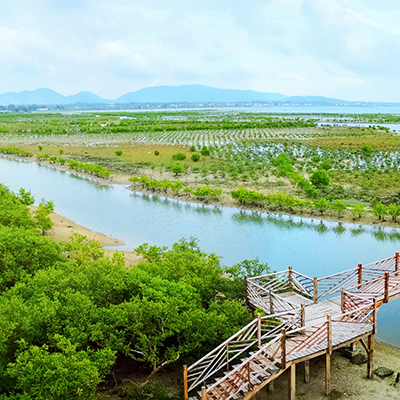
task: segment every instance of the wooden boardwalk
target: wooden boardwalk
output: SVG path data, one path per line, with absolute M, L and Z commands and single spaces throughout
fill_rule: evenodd
M 257 318 L 215 349 L 189 367 L 184 366 L 184 387 L 185 399 L 211 400 L 250 399 L 260 390 L 267 385 L 272 386 L 274 380 L 288 369 L 288 399 L 295 400 L 295 365 L 303 361 L 305 365 L 305 380 L 309 380 L 309 360 L 322 355 L 326 356 L 326 375 L 325 384 L 326 394 L 330 393 L 330 357 L 333 350 L 360 342 L 367 353 L 367 376 L 371 379 L 373 368 L 373 348 L 377 311 L 382 304 L 400 296 L 399 252 L 395 256 L 366 265 L 359 264 L 356 268 L 322 278 L 311 278 L 295 271 L 290 267 L 285 271 L 246 279 L 247 299 L 249 307 L 262 309 L 266 315 Z

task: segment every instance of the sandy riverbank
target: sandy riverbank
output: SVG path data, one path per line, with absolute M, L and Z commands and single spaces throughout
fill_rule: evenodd
M 116 238 L 113 238 L 102 233 L 90 230 L 89 228 L 82 226 L 67 218 L 56 213 L 51 213 L 50 217 L 54 224 L 51 230 L 46 232 L 46 236 L 50 237 L 57 242 L 62 242 L 67 241 L 74 232 L 86 236 L 88 242 L 89 241 L 96 240 L 102 247 L 115 246 L 122 246 L 126 243 Z M 124 255 L 126 260 L 126 266 L 130 267 L 138 263 L 143 257 L 136 255 L 134 251 L 122 250 L 116 250 L 104 249 L 106 255 L 111 256 L 116 251 Z M 38 207 L 34 206 L 29 206 L 33 212 Z
M 384 366 L 395 371 L 392 376 L 382 379 L 375 375 L 371 380 L 366 378 L 367 372 L 367 364 L 357 365 L 352 364 L 349 359 L 342 356 L 337 352 L 333 352 L 331 360 L 331 392 L 330 399 L 343 399 L 350 398 L 354 400 L 375 400 L 400 399 L 400 383 L 395 385 L 397 372 L 400 372 L 400 349 L 384 343 L 376 341 L 374 355 L 374 370 L 380 366 Z M 296 367 L 296 398 L 300 400 L 320 400 L 327 399 L 324 392 L 325 372 L 325 357 L 321 356 L 310 361 L 310 383 L 304 384 L 304 365 L 299 363 Z M 286 372 L 275 381 L 273 393 L 268 393 L 265 387 L 257 396 L 257 400 L 281 400 L 287 398 L 287 372 Z M 361 352 L 363 352 L 360 344 L 356 348 Z

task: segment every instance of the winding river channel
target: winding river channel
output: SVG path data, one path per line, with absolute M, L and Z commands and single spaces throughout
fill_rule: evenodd
M 350 224 L 345 224 L 301 218 L 247 212 L 225 207 L 216 208 L 131 192 L 121 185 L 103 185 L 92 179 L 44 165 L 8 157 L 0 157 L 0 181 L 14 191 L 22 187 L 31 191 L 39 202 L 41 198 L 54 201 L 56 212 L 84 226 L 122 240 L 127 244 L 121 248 L 130 250 L 145 242 L 152 244 L 170 246 L 181 238 L 196 237 L 202 249 L 207 252 L 213 252 L 222 257 L 222 262 L 228 266 L 245 259 L 258 258 L 275 270 L 284 270 L 290 265 L 296 270 L 311 277 L 326 275 L 356 267 L 358 263 L 367 263 L 391 256 L 400 249 L 400 230 L 391 228 L 380 228 Z M 400 299 L 383 306 L 378 313 L 378 338 L 400 347 Z

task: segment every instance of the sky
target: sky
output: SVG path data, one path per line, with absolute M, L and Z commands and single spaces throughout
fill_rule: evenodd
M 200 84 L 222 88 L 245 89 L 294 95 L 318 95 L 348 100 L 400 102 L 400 3 L 395 0 L 147 0 L 14 0 L 0 3 L 0 92 L 31 90 L 46 86 L 67 96 L 82 91 L 90 91 L 108 99 L 114 99 L 126 93 L 150 86 L 167 85 Z

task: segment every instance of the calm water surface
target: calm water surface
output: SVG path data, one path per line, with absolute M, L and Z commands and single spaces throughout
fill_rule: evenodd
M 236 209 L 209 207 L 168 199 L 134 193 L 119 185 L 102 185 L 91 179 L 43 165 L 4 157 L 0 157 L 0 181 L 14 191 L 22 187 L 32 191 L 38 201 L 42 198 L 54 201 L 55 211 L 91 229 L 122 240 L 126 243 L 125 249 L 132 249 L 145 242 L 152 244 L 169 246 L 182 237 L 188 238 L 192 236 L 198 238 L 202 249 L 222 256 L 222 262 L 230 265 L 245 259 L 259 258 L 261 262 L 267 262 L 272 269 L 279 270 L 286 269 L 290 264 L 296 270 L 309 276 L 323 276 L 354 267 L 359 263 L 367 263 L 391 256 L 400 249 L 400 231 L 392 228 L 381 229 L 353 224 L 342 224 L 283 216 L 273 216 L 263 213 L 242 212 Z M 379 312 L 378 337 L 400 347 L 400 319 L 400 299 L 383 306 Z

